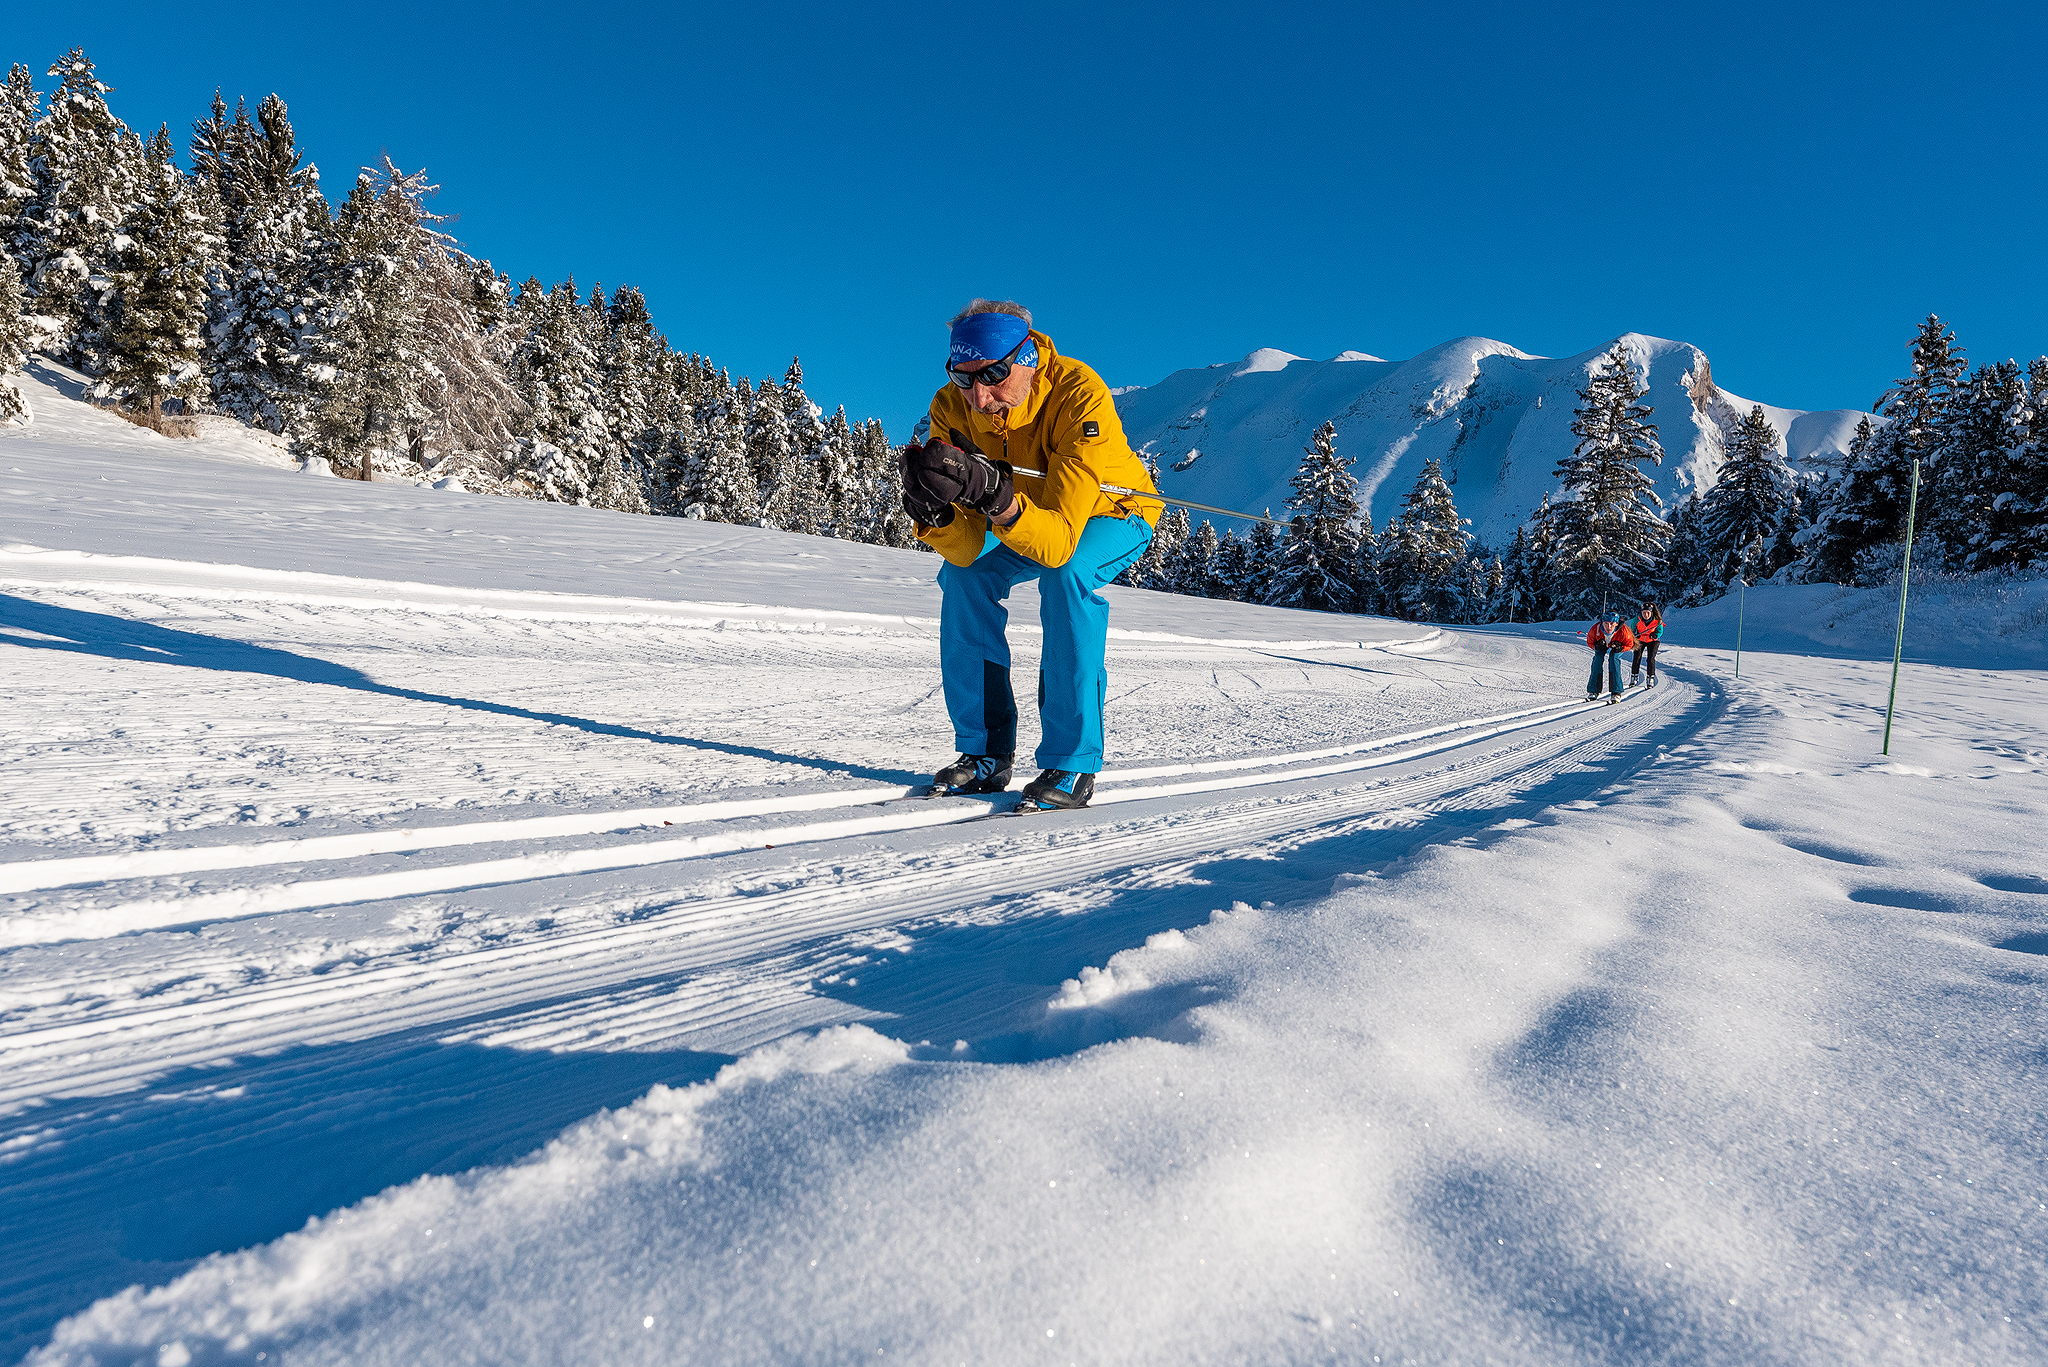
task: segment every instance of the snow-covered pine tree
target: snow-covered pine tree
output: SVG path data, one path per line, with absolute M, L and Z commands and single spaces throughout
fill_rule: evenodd
M 1514 620 L 1527 622 L 1551 620 L 1555 611 L 1556 547 L 1553 531 L 1552 505 L 1547 492 L 1530 518 L 1517 532 L 1522 535 L 1520 554 L 1507 567 L 1510 584 L 1509 590 Z
M 1153 530 L 1153 535 L 1142 557 L 1118 576 L 1117 583 L 1175 593 L 1182 566 L 1182 549 L 1190 533 L 1187 511 L 1173 505 L 1167 505 Z M 1157 461 L 1142 457 L 1145 463 L 1157 486 Z
M 1444 622 L 1465 621 L 1467 588 L 1465 564 L 1470 536 L 1464 529 L 1470 521 L 1460 517 L 1437 458 L 1427 459 L 1396 520 L 1400 530 L 1390 553 L 1399 560 L 1399 600 L 1389 605 L 1404 619 Z M 1382 564 L 1390 552 L 1382 551 Z
M 1994 551 L 2005 563 L 2048 569 L 2048 357 L 2037 357 L 2028 367 L 2029 414 L 2028 439 L 2024 453 L 2010 465 L 2010 486 L 1994 497 Z
M 397 468 L 410 464 L 407 454 L 415 432 L 432 417 L 424 397 L 434 374 L 425 326 L 427 295 L 425 259 L 443 243 L 421 201 L 435 190 L 421 173 L 403 174 L 387 157 L 381 170 L 364 169 L 337 218 L 313 274 L 324 307 L 308 340 L 316 380 L 320 383 L 308 434 L 296 443 L 308 453 L 326 457 L 338 472 L 369 480 L 380 452 Z
M 590 355 L 595 359 L 596 391 L 593 405 L 604 421 L 601 429 L 590 432 L 585 464 L 588 476 L 588 501 L 591 506 L 610 508 L 625 495 L 626 477 L 623 449 L 625 437 L 613 427 L 616 416 L 605 391 L 604 358 L 611 345 L 610 304 L 600 281 L 594 284 L 577 317 Z
M 35 179 L 22 245 L 25 271 L 35 311 L 58 320 L 59 330 L 49 345 L 53 354 L 93 374 L 99 374 L 107 361 L 106 304 L 115 240 L 136 204 L 144 160 L 141 140 L 112 114 L 105 98 L 112 88 L 99 81 L 82 49 L 74 48 L 47 72 L 61 80 L 31 134 L 31 164 Z
M 543 293 L 532 279 L 522 289 L 515 310 L 525 326 L 513 357 L 512 383 L 529 407 L 520 436 L 530 453 L 523 462 L 522 478 L 541 499 L 588 505 L 610 435 L 603 410 L 600 363 L 591 346 L 588 321 L 572 278 Z
M 187 177 L 178 167 L 168 128 L 160 128 L 145 147 L 146 170 L 136 203 L 115 245 L 109 268 L 105 373 L 113 389 L 160 426 L 164 400 L 175 397 L 189 406 L 207 396 L 208 384 L 201 362 L 205 342 L 209 268 L 223 246 L 220 206 L 210 182 Z
M 1533 587 L 1529 579 L 1530 541 L 1526 526 L 1517 526 L 1509 549 L 1503 558 L 1503 581 L 1494 606 L 1495 620 L 1510 622 L 1536 621 Z
M 652 512 L 678 517 L 685 511 L 695 479 L 695 460 L 699 444 L 693 382 L 698 358 L 666 350 L 656 361 L 661 376 L 654 392 L 655 402 L 649 416 L 659 438 L 652 461 L 650 503 Z
M 1700 495 L 1688 493 L 1674 506 L 1670 519 L 1671 537 L 1667 545 L 1664 569 L 1659 581 L 1659 601 L 1672 606 L 1696 605 L 1720 594 L 1725 586 L 1713 580 L 1712 568 L 1702 530 Z
M 1506 589 L 1505 567 L 1500 555 L 1494 554 L 1486 565 L 1483 582 L 1485 598 L 1483 615 L 1475 616 L 1469 620 L 1488 622 L 1499 620 Z M 1478 564 L 1476 560 L 1467 563 Z
M 32 165 L 32 137 L 42 104 L 28 67 L 17 63 L 12 66 L 4 86 L 0 86 L 0 253 L 15 258 L 18 268 L 30 259 L 28 239 L 32 226 L 27 214 L 35 195 L 36 175 Z
M 1248 539 L 1233 528 L 1223 533 L 1213 564 L 1208 597 L 1224 601 L 1243 601 L 1244 586 L 1248 579 L 1251 552 Z
M 656 331 L 641 291 L 629 286 L 618 289 L 605 311 L 601 333 L 600 374 L 608 428 L 612 434 L 611 453 L 594 504 L 622 511 L 647 512 L 658 493 L 655 471 L 663 443 L 663 433 L 655 414 L 667 404 L 661 390 L 668 380 L 661 362 L 669 348 Z
M 823 534 L 831 524 L 830 510 L 822 485 L 821 453 L 824 431 L 817 409 L 803 389 L 801 359 L 793 357 L 779 388 L 784 427 L 790 453 L 790 486 L 785 497 L 787 530 L 808 534 Z
M 1911 345 L 1911 372 L 1885 393 L 1873 408 L 1888 420 L 1865 433 L 1859 424 L 1858 437 L 1806 544 L 1808 581 L 1854 582 L 1860 560 L 1900 539 L 1909 498 L 1912 466 L 1916 457 L 1923 461 L 1922 481 L 1932 472 L 1924 465 L 1945 446 L 1957 385 L 1965 370 L 1964 352 L 1936 315 L 1928 315 Z
M 1270 603 L 1283 552 L 1283 536 L 1271 521 L 1254 524 L 1246 540 L 1246 551 L 1243 571 L 1239 579 L 1239 600 L 1252 603 Z M 1261 509 L 1262 515 L 1270 517 L 1270 509 Z
M 1399 514 L 1389 517 L 1379 533 L 1371 569 L 1377 610 L 1385 615 L 1400 616 L 1402 602 L 1407 591 L 1414 559 L 1408 552 L 1407 531 Z
M 749 464 L 760 497 L 759 525 L 787 531 L 794 510 L 791 502 L 797 477 L 796 460 L 779 387 L 772 379 L 765 379 L 756 386 L 743 375 L 734 388 L 744 416 L 744 438 Z
M 1386 611 L 1384 586 L 1381 581 L 1379 560 L 1381 553 L 1382 533 L 1376 530 L 1368 508 L 1361 505 L 1356 526 L 1358 547 L 1351 576 L 1354 587 L 1353 611 L 1362 614 L 1376 614 Z
M 739 391 L 747 387 L 744 379 L 737 388 L 730 388 L 712 401 L 701 425 L 704 446 L 697 463 L 700 477 L 686 514 L 707 520 L 738 525 L 758 525 L 762 519 L 760 491 L 747 450 L 745 400 Z
M 1765 557 L 1787 515 L 1796 512 L 1797 498 L 1794 478 L 1779 453 L 1779 436 L 1759 405 L 1753 405 L 1730 439 L 1726 457 L 1713 487 L 1700 498 L 1696 509 L 1698 550 L 1705 560 L 1705 574 L 1698 582 L 1709 598 L 1719 596 L 1737 583 L 1753 584 L 1775 572 Z
M 2023 370 L 2010 360 L 1992 365 L 1980 365 L 1961 386 L 1931 487 L 1923 487 L 1922 498 L 1929 514 L 1923 526 L 1941 545 L 1951 568 L 1976 573 L 2013 563 L 2014 537 L 2009 497 L 2001 508 L 1999 496 L 2009 494 L 2022 479 L 2020 466 L 2029 456 L 2030 395 Z
M 1656 511 L 1661 505 L 1642 463 L 1661 464 L 1663 452 L 1642 384 L 1622 344 L 1618 344 L 1594 367 L 1585 390 L 1578 391 L 1579 405 L 1571 430 L 1580 438 L 1572 455 L 1558 462 L 1557 473 L 1574 497 L 1549 507 L 1549 523 L 1553 546 L 1553 610 L 1580 617 L 1599 610 L 1603 602 L 1628 602 L 1653 586 L 1660 576 L 1670 530 Z
M 902 549 L 929 549 L 915 536 L 915 523 L 901 507 L 901 489 L 895 449 L 888 440 L 879 419 L 869 418 L 856 429 L 858 461 L 872 509 L 866 539 L 875 544 Z
M 1797 537 L 1803 526 L 1801 511 L 1803 498 L 1795 480 L 1792 492 L 1792 499 L 1786 508 L 1767 554 L 1767 560 L 1762 572 L 1766 576 L 1774 576 L 1798 560 Z
M 308 337 L 327 310 L 311 281 L 316 255 L 336 265 L 328 205 L 320 192 L 317 168 L 303 161 L 284 102 L 275 93 L 265 98 L 253 123 L 242 104 L 231 122 L 217 91 L 209 119 L 196 122 L 190 147 L 195 177 L 211 182 L 225 209 L 225 260 L 214 281 L 207 360 L 217 408 L 294 439 L 309 432 L 319 385 L 307 369 Z
M 1468 556 L 1462 563 L 1463 577 L 1459 607 L 1460 621 L 1477 623 L 1492 622 L 1499 585 L 1495 583 L 1495 577 L 1502 569 L 1497 557 L 1476 554 Z
M 819 495 L 825 519 L 822 534 L 849 541 L 865 541 L 871 516 L 864 497 L 854 433 L 841 405 L 824 424 L 819 446 Z
M 31 329 L 23 311 L 25 300 L 18 269 L 11 254 L 0 250 L 0 426 L 27 419 L 32 415 L 13 378 L 21 372 L 31 344 Z
M 1206 518 L 1184 542 L 1179 571 L 1171 588 L 1175 592 L 1191 596 L 1214 597 L 1221 539 L 1212 523 Z
M 1289 508 L 1294 514 L 1266 599 L 1272 605 L 1342 612 L 1354 609 L 1358 589 L 1354 579 L 1359 544 L 1355 521 L 1359 508 L 1356 482 L 1348 470 L 1355 461 L 1337 453 L 1334 422 L 1325 421 L 1314 433 L 1290 486 Z
M 194 122 L 187 150 L 194 176 L 211 182 L 222 201 L 224 216 L 230 215 L 233 209 L 226 185 L 233 156 L 232 147 L 237 127 L 226 118 L 226 108 L 221 89 L 217 87 L 211 104 L 209 117 Z M 242 111 L 242 123 L 247 124 L 245 107 Z

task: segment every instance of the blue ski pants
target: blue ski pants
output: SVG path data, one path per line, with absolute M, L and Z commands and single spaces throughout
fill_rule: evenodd
M 1587 688 L 1588 694 L 1598 696 L 1601 692 L 1601 668 L 1603 661 L 1607 664 L 1610 678 L 1609 691 L 1618 696 L 1623 690 L 1621 675 L 1621 662 L 1622 650 L 1601 648 L 1593 650 L 1593 660 Z
M 1062 565 L 1050 568 L 1003 546 L 991 535 L 982 554 L 970 566 L 943 565 L 937 578 L 942 590 L 940 649 L 944 694 L 959 750 L 971 754 L 1005 754 L 1015 752 L 1017 713 L 1009 677 L 1011 658 L 1006 635 L 1008 594 L 1015 584 L 1034 578 L 1038 584 L 1043 643 L 1038 693 L 1042 737 L 1035 756 L 1039 768 L 1094 773 L 1101 770 L 1104 747 L 1103 712 L 1107 681 L 1105 658 L 1109 605 L 1096 591 L 1138 559 L 1151 541 L 1151 529 L 1142 518 L 1093 517 L 1087 522 L 1071 557 Z

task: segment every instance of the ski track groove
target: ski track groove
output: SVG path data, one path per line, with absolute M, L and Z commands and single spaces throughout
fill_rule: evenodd
M 1570 712 L 1534 736 L 1489 737 L 1424 758 L 1443 762 L 1416 774 L 1302 792 L 1273 792 L 1199 807 L 1185 802 L 1107 822 L 1007 832 L 994 853 L 983 839 L 902 855 L 871 854 L 896 863 L 896 871 L 875 876 L 851 861 L 838 864 L 836 881 L 756 894 L 732 893 L 674 902 L 663 896 L 623 896 L 615 883 L 593 900 L 630 917 L 620 923 L 554 934 L 406 962 L 254 985 L 167 1007 L 139 1006 L 0 1036 L 0 1107 L 11 1113 L 38 1099 L 117 1093 L 177 1069 L 244 1053 L 370 1038 L 393 1032 L 453 1026 L 462 1040 L 490 1039 L 538 1011 L 530 1030 L 554 1040 L 589 1039 L 595 1028 L 604 1047 L 621 1047 L 622 994 L 655 993 L 670 1024 L 633 1033 L 634 1042 L 690 1036 L 759 1013 L 760 998 L 822 1001 L 821 1021 L 864 1018 L 859 1009 L 806 992 L 811 975 L 787 976 L 815 962 L 824 941 L 894 924 L 913 924 L 964 907 L 956 881 L 942 877 L 948 868 L 969 867 L 980 877 L 998 860 L 1004 897 L 1012 901 L 1063 886 L 1189 878 L 1201 865 L 1253 844 L 1289 849 L 1376 822 L 1390 824 L 1445 809 L 1453 796 L 1529 787 L 1581 765 L 1586 756 L 1616 752 L 1656 725 L 1704 701 L 1699 688 L 1667 686 L 1629 700 L 1635 705 Z M 696 1013 L 675 1003 L 684 978 L 708 974 L 720 980 Z M 816 867 L 829 851 L 810 846 L 803 864 Z M 768 1025 L 767 1039 L 791 1027 Z

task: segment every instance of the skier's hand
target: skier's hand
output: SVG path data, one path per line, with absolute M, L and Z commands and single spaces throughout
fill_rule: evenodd
M 1014 484 L 1008 467 L 950 443 L 934 439 L 920 447 L 907 447 L 902 457 L 907 508 L 913 487 L 926 501 L 960 504 L 992 517 L 1006 511 L 1014 497 Z
M 923 477 L 924 448 L 914 443 L 903 448 L 899 456 L 899 468 L 902 479 L 902 507 L 918 524 L 934 527 L 943 527 L 951 523 L 955 515 L 952 499 L 928 488 Z
M 955 501 L 972 508 L 993 520 L 1007 511 L 1014 501 L 1014 482 L 1011 468 L 1006 462 L 989 460 L 969 438 L 956 429 L 949 429 L 949 435 L 954 446 L 963 450 L 968 464 L 968 471 L 963 492 Z

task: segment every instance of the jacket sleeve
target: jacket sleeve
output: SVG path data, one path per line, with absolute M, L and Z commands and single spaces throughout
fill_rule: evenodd
M 1129 450 L 1111 395 L 1099 379 L 1090 372 L 1076 376 L 1063 392 L 1050 397 L 1056 406 L 1043 419 L 1052 423 L 1047 449 L 1048 472 L 1041 488 L 1017 491 L 1022 510 L 1015 524 L 994 531 L 1006 547 L 1051 568 L 1061 566 L 1071 557 L 1083 531 L 1104 497 L 1100 487 L 1109 458 Z M 1132 500 L 1132 514 L 1138 515 L 1140 500 Z

